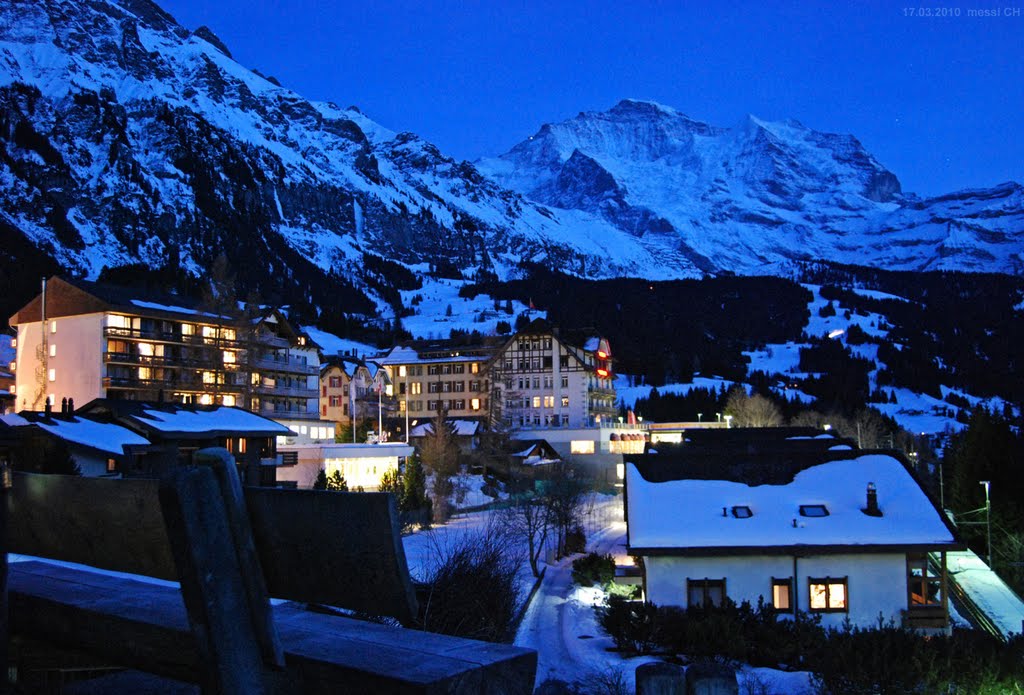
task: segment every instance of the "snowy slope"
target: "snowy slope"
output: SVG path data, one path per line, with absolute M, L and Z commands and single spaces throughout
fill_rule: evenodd
M 796 122 L 766 122 L 751 116 L 729 129 L 696 121 L 667 106 L 627 99 L 606 112 L 582 113 L 572 120 L 546 126 L 502 156 L 476 163 L 481 172 L 537 201 L 562 211 L 573 210 L 594 214 L 642 241 L 644 247 L 687 260 L 697 270 L 772 274 L 792 259 L 819 259 L 900 269 L 939 269 L 1019 272 L 1024 248 L 1024 190 L 1013 182 L 988 190 L 969 190 L 924 201 L 902 193 L 898 178 L 874 159 L 853 136 L 816 132 Z

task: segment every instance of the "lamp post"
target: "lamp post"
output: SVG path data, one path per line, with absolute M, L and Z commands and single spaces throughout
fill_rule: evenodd
M 698 423 L 701 423 L 701 420 L 703 413 L 699 412 L 697 413 L 698 419 Z
M 716 412 L 717 420 L 720 424 L 722 418 L 722 414 L 720 412 Z
M 987 538 L 987 563 L 990 569 L 992 569 L 991 525 L 991 521 L 990 514 L 991 510 L 990 499 L 990 481 L 986 480 L 978 482 L 984 487 L 985 493 L 985 506 L 986 516 Z
M 731 421 L 734 417 L 731 415 L 725 415 L 725 419 L 727 426 L 727 428 L 731 428 Z

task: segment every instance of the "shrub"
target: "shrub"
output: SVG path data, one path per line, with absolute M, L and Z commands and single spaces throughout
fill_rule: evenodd
M 514 636 L 515 621 L 521 602 L 520 590 L 517 575 L 522 564 L 520 553 L 511 538 L 499 529 L 491 528 L 477 534 L 463 536 L 446 547 L 436 547 L 435 567 L 430 573 L 419 598 L 421 611 L 417 626 L 427 631 L 493 642 L 507 642 Z
M 614 580 L 615 572 L 615 563 L 613 558 L 610 554 L 602 555 L 592 552 L 584 556 L 576 559 L 572 562 L 572 578 L 577 584 L 587 587 L 595 585 L 606 587 Z
M 602 628 L 612 639 L 617 649 L 640 654 L 651 654 L 659 642 L 658 636 L 659 623 L 658 619 L 659 609 L 655 604 L 636 601 L 629 601 L 617 596 L 610 596 L 605 604 L 596 608 L 598 621 Z

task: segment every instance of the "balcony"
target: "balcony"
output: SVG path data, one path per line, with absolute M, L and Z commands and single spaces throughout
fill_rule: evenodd
M 280 397 L 311 398 L 319 398 L 316 388 L 311 388 L 304 386 L 297 386 L 269 385 L 265 383 L 253 386 L 253 391 L 261 396 Z
M 310 376 L 319 374 L 319 366 L 313 366 L 302 362 L 298 359 L 294 357 L 284 356 L 261 356 L 254 359 L 250 363 L 253 368 L 274 371 L 305 375 Z
M 244 386 L 233 384 L 221 384 L 217 385 L 205 383 L 200 380 L 164 379 L 148 379 L 135 376 L 109 376 L 102 378 L 102 385 L 104 389 L 125 390 L 133 390 L 170 391 L 196 393 L 215 393 L 240 394 L 244 392 Z

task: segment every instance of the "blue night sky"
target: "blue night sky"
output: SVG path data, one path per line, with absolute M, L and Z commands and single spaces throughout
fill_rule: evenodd
M 816 130 L 854 134 L 877 159 L 899 177 L 905 190 L 927 196 L 1014 180 L 1024 183 L 1024 4 L 966 1 L 955 17 L 918 17 L 895 3 L 849 3 L 837 8 L 809 3 L 741 2 L 727 9 L 699 2 L 476 0 L 461 2 L 383 0 L 356 2 L 321 0 L 156 0 L 188 29 L 209 25 L 242 64 L 271 76 L 308 98 L 355 106 L 388 129 L 417 132 L 450 156 L 470 160 L 503 152 L 547 123 L 571 118 L 581 111 L 606 110 L 625 97 L 654 100 L 716 125 L 734 126 L 748 113 L 769 120 L 795 119 Z M 979 8 L 1000 16 L 968 16 Z

